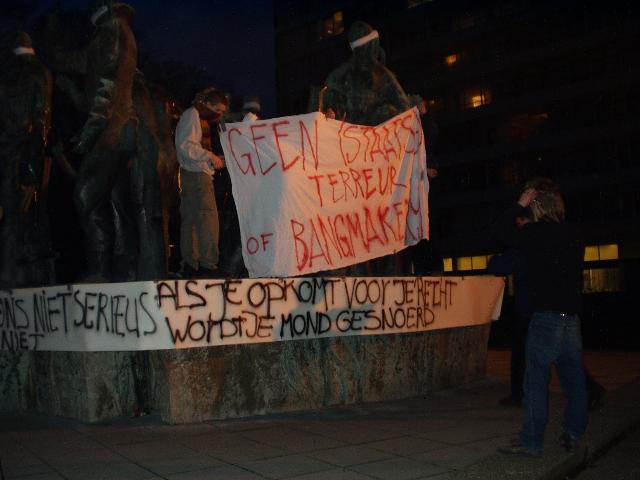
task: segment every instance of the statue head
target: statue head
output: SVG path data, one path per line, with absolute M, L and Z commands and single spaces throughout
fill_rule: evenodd
M 256 114 L 260 113 L 261 107 L 261 101 L 259 96 L 254 94 L 248 94 L 243 97 L 243 101 L 242 110 L 246 112 L 250 112 Z
M 36 52 L 34 52 L 32 40 L 29 34 L 25 32 L 18 32 L 14 40 L 13 45 L 13 53 L 16 55 L 32 55 Z
M 377 61 L 384 64 L 384 54 L 380 46 L 378 32 L 365 22 L 361 21 L 356 21 L 351 26 L 347 35 L 348 40 L 354 55 L 357 59 Z

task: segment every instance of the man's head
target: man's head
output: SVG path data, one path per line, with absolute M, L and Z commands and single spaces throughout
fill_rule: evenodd
M 533 221 L 549 221 L 559 223 L 565 220 L 565 207 L 563 198 L 557 185 L 551 180 L 547 178 L 537 178 L 530 181 L 525 185 L 525 189 L 535 189 L 536 195 L 529 205 L 533 217 Z
M 226 113 L 228 109 L 229 101 L 225 94 L 214 87 L 210 87 L 196 94 L 192 105 L 198 110 L 200 117 L 206 120 L 214 122 L 218 122 L 222 116 Z

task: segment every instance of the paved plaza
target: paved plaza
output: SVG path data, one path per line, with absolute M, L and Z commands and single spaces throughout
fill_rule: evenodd
M 163 424 L 155 414 L 97 425 L 39 416 L 0 417 L 0 456 L 5 479 L 44 480 L 75 480 L 112 479 L 116 480 L 275 479 L 317 480 L 406 479 L 539 478 L 570 467 L 579 460 L 564 452 L 557 443 L 562 402 L 556 383 L 552 383 L 551 418 L 543 459 L 507 458 L 496 453 L 496 448 L 507 443 L 519 428 L 521 417 L 520 409 L 499 407 L 498 400 L 508 394 L 508 351 L 491 350 L 488 357 L 487 377 L 482 381 L 422 397 L 390 402 L 332 408 L 316 411 L 174 426 Z M 623 431 L 640 420 L 640 354 L 620 352 L 586 352 L 586 363 L 595 378 L 609 389 L 606 405 L 593 415 L 587 441 L 591 447 L 617 431 Z

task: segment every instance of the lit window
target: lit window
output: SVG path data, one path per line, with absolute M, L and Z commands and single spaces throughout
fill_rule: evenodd
M 461 271 L 466 271 L 471 270 L 473 269 L 472 262 L 472 257 L 459 257 L 457 258 L 456 259 L 456 270 Z
M 456 63 L 459 59 L 459 55 L 457 54 L 450 54 L 445 57 L 445 64 L 448 66 L 450 66 Z
M 451 258 L 443 258 L 443 263 L 444 271 L 447 272 L 452 272 L 453 270 L 453 259 Z
M 608 245 L 586 246 L 585 248 L 584 261 L 595 261 L 616 260 L 619 258 L 618 245 L 616 244 L 606 244 Z
M 320 40 L 342 34 L 344 32 L 344 28 L 343 11 L 337 11 L 327 18 L 319 22 L 318 35 L 318 39 Z
M 487 268 L 487 257 L 488 256 L 485 255 L 481 256 L 475 256 L 471 257 L 472 264 L 472 268 L 475 270 L 482 270 Z
M 465 108 L 476 108 L 491 103 L 491 91 L 487 89 L 477 89 L 470 90 L 465 93 L 463 100 Z
M 610 244 L 608 245 L 601 245 L 598 247 L 600 258 L 600 260 L 615 260 L 619 258 L 618 253 L 618 244 Z
M 586 246 L 585 249 L 584 261 L 595 261 L 599 260 L 598 247 L 596 246 Z
M 455 259 L 455 270 L 460 271 L 480 270 L 484 270 L 487 268 L 487 264 L 490 257 L 489 255 L 478 255 L 480 256 L 459 257 Z M 448 259 L 444 259 L 445 265 L 445 271 L 453 271 L 453 259 Z M 447 260 L 451 266 L 451 270 L 446 270 Z
M 483 95 L 479 94 L 480 95 L 475 95 L 471 96 L 470 102 L 472 107 L 475 108 L 481 106 L 485 104 L 485 99 Z

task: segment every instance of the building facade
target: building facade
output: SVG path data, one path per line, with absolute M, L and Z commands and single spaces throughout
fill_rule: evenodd
M 587 244 L 585 259 L 585 335 L 614 346 L 640 343 L 624 333 L 638 329 L 626 311 L 633 311 L 640 288 L 640 104 L 640 52 L 640 6 L 632 0 L 610 2 L 510 0 L 498 1 L 416 0 L 295 2 L 291 0 L 275 0 L 278 115 L 299 114 L 314 109 L 314 100 L 327 75 L 350 56 L 346 33 L 353 20 L 365 20 L 379 31 L 387 63 L 407 93 L 421 94 L 428 101 L 430 114 L 439 127 L 435 155 L 440 173 L 431 183 L 430 195 L 432 238 L 447 271 L 468 274 L 484 273 L 488 257 L 501 249 L 486 234 L 487 227 L 508 202 L 515 200 L 525 180 L 534 176 L 548 176 L 559 183 L 566 198 L 568 219 L 581 225 Z

